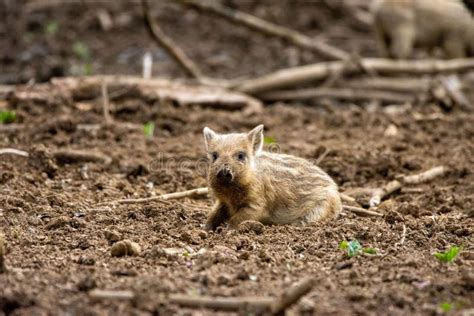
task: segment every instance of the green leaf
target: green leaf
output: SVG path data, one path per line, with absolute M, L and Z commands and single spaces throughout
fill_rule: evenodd
M 451 311 L 453 308 L 453 304 L 445 302 L 446 303 L 441 303 L 439 306 L 443 312 L 447 313 Z
M 183 254 L 184 257 L 189 257 L 190 255 L 188 251 L 184 251 Z
M 375 254 L 377 253 L 376 249 L 370 247 L 366 247 L 362 249 L 362 252 L 369 254 Z
M 155 125 L 153 122 L 149 122 L 145 124 L 144 123 L 143 129 L 145 136 L 150 139 L 153 137 Z
M 344 240 L 342 241 L 341 241 L 339 245 L 339 249 L 344 250 L 346 250 L 348 247 L 348 241 Z
M 348 243 L 348 256 L 351 257 L 352 257 L 358 254 L 362 249 L 362 247 L 358 240 L 353 240 Z
M 47 35 L 52 36 L 56 34 L 58 32 L 59 28 L 59 24 L 55 21 L 49 21 L 44 28 L 44 31 Z
M 273 144 L 276 143 L 276 139 L 273 137 L 269 136 L 265 136 L 264 139 L 264 144 L 267 145 Z
M 82 42 L 78 41 L 73 44 L 73 51 L 75 55 L 79 58 L 83 60 L 89 60 L 91 56 L 89 47 L 85 44 Z
M 2 111 L 4 110 L 0 111 L 0 123 L 10 123 L 16 120 L 16 113 L 13 111 Z
M 435 257 L 442 262 L 448 263 L 449 262 L 453 261 L 461 250 L 461 247 L 455 246 L 451 246 L 447 251 L 443 252 L 438 252 L 434 254 Z

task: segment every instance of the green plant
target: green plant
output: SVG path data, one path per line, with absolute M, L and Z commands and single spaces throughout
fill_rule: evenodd
M 143 125 L 143 130 L 146 137 L 150 139 L 153 137 L 155 125 L 153 122 L 148 122 Z
M 76 56 L 81 59 L 86 61 L 90 59 L 91 55 L 89 47 L 84 43 L 79 41 L 76 41 L 73 45 L 73 51 Z
M 265 136 L 264 139 L 264 144 L 267 145 L 274 144 L 276 143 L 276 139 L 273 137 L 269 136 Z
M 44 30 L 44 32 L 49 36 L 54 36 L 59 30 L 59 24 L 55 21 L 50 21 L 45 25 Z
M 339 245 L 339 249 L 343 250 L 347 250 L 347 253 L 348 257 L 352 257 L 357 255 L 362 252 L 364 253 L 371 254 L 377 254 L 376 249 L 369 247 L 362 247 L 359 241 L 357 240 L 352 240 L 350 241 L 342 240 Z
M 16 114 L 14 111 L 0 110 L 0 123 L 10 123 L 16 120 Z
M 453 308 L 453 304 L 445 302 L 443 304 L 442 302 L 439 306 L 443 312 L 447 313 L 451 311 Z
M 451 246 L 447 251 L 443 252 L 436 252 L 434 255 L 436 258 L 442 262 L 448 263 L 454 260 L 458 254 L 461 250 L 461 247 L 455 246 Z

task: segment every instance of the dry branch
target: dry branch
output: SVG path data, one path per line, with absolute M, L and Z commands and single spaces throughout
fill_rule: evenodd
M 184 70 L 187 74 L 199 80 L 203 78 L 201 71 L 199 69 L 173 41 L 173 40 L 166 35 L 161 29 L 153 17 L 152 17 L 148 0 L 141 0 L 143 12 L 145 23 L 150 34 L 153 39 L 175 60 Z
M 259 95 L 259 98 L 266 101 L 275 101 L 302 100 L 322 98 L 331 98 L 358 101 L 356 100 L 377 100 L 382 102 L 395 103 L 403 103 L 412 101 L 413 97 L 405 94 L 386 91 L 353 89 L 347 88 L 310 88 L 304 89 L 268 92 Z
M 176 304 L 182 306 L 194 308 L 208 308 L 216 310 L 233 311 L 244 310 L 248 309 L 262 311 L 260 312 L 267 311 L 272 314 L 280 314 L 293 304 L 297 302 L 301 297 L 310 292 L 314 284 L 314 278 L 308 278 L 291 287 L 280 296 L 275 299 L 267 297 L 221 297 L 199 296 L 193 296 L 177 294 L 169 296 L 169 303 Z
M 113 160 L 108 156 L 99 153 L 88 151 L 84 151 L 68 149 L 61 149 L 53 152 L 53 156 L 58 162 L 63 164 L 66 163 L 84 163 L 91 162 L 93 163 L 110 164 Z
M 251 29 L 267 35 L 279 37 L 299 47 L 310 50 L 328 58 L 342 60 L 349 58 L 349 54 L 337 48 L 314 39 L 295 31 L 266 21 L 249 14 L 224 6 L 212 1 L 194 0 L 178 0 L 184 4 L 202 11 L 211 13 L 231 21 L 236 24 L 242 25 Z
M 89 151 L 83 151 L 67 149 L 60 149 L 62 150 L 57 150 L 52 153 L 53 157 L 60 163 L 77 163 L 92 162 L 99 163 L 110 164 L 112 160 L 111 158 L 102 154 Z M 0 155 L 5 154 L 11 154 L 20 156 L 25 157 L 29 157 L 29 153 L 25 151 L 11 148 L 4 148 L 0 150 Z
M 290 86 L 294 86 L 322 80 L 335 73 L 340 72 L 344 74 L 352 74 L 364 72 L 364 69 L 374 71 L 379 74 L 385 74 L 398 75 L 407 74 L 418 75 L 465 71 L 474 69 L 474 58 L 445 60 L 395 60 L 372 58 L 360 59 L 361 66 L 354 63 L 348 64 L 344 61 L 325 62 L 309 65 L 284 69 L 261 77 L 242 81 L 233 85 L 234 89 L 246 93 L 259 95 L 263 92 Z
M 4 149 L 0 149 L 0 155 L 5 154 L 9 154 L 16 155 L 24 157 L 28 157 L 29 156 L 28 152 L 22 150 L 18 150 L 13 148 L 2 148 Z
M 134 292 L 133 292 L 129 290 L 106 290 L 94 289 L 89 292 L 89 296 L 92 298 L 97 299 L 118 300 L 129 300 L 134 298 L 135 296 Z
M 351 212 L 357 215 L 365 217 L 382 217 L 383 215 L 383 214 L 373 211 L 364 209 L 364 208 L 357 207 L 345 205 L 343 205 L 343 209 Z
M 273 304 L 270 311 L 274 314 L 279 314 L 289 307 L 295 303 L 303 296 L 310 292 L 315 282 L 313 278 L 307 278 L 290 288 L 281 295 Z
M 355 80 L 350 80 L 343 82 L 343 86 L 346 87 L 356 89 L 381 90 L 406 93 L 414 93 L 427 91 L 429 89 L 431 80 L 423 78 L 413 78 L 405 77 L 389 78 L 378 77 L 374 78 L 358 78 Z
M 110 114 L 110 104 L 108 90 L 107 83 L 103 82 L 101 87 L 102 99 L 103 110 L 104 120 L 106 124 L 110 124 L 112 122 L 112 118 Z
M 443 166 L 439 166 L 418 174 L 403 177 L 399 180 L 394 180 L 387 183 L 384 187 L 375 189 L 373 194 L 369 202 L 370 207 L 378 206 L 383 198 L 402 188 L 403 184 L 417 184 L 429 181 L 435 178 L 443 175 L 447 172 L 447 168 Z
M 175 304 L 186 307 L 197 308 L 207 308 L 216 310 L 233 311 L 249 309 L 262 310 L 269 310 L 274 300 L 271 298 L 243 297 L 229 297 L 193 296 L 176 294 L 169 297 L 169 303 Z
M 52 80 L 52 85 L 43 85 L 38 88 L 46 89 L 48 93 L 41 94 L 42 98 L 50 98 L 56 94 L 65 98 L 71 98 L 74 100 L 94 99 L 101 96 L 101 89 L 104 82 L 107 86 L 110 97 L 118 91 L 121 91 L 120 97 L 139 97 L 143 99 L 152 101 L 157 100 L 166 100 L 174 102 L 179 105 L 196 105 L 209 106 L 229 110 L 251 110 L 257 112 L 261 110 L 262 106 L 260 101 L 245 94 L 216 86 L 209 86 L 188 84 L 164 79 L 155 79 L 147 80 L 140 77 L 132 76 L 117 76 L 100 75 L 79 78 L 75 77 L 57 78 Z M 14 92 L 15 97 L 22 100 L 32 97 L 38 97 L 39 93 L 24 93 L 21 87 Z
M 152 197 L 145 198 L 129 199 L 123 199 L 100 203 L 99 205 L 114 204 L 135 204 L 146 203 L 154 201 L 159 201 L 189 197 L 195 197 L 200 196 L 207 195 L 209 191 L 207 187 L 201 187 L 203 188 L 198 188 L 190 190 L 179 192 L 170 193 Z

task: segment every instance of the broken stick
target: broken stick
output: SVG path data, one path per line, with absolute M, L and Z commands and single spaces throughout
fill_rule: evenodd
M 474 69 L 474 58 L 443 60 L 395 60 L 376 58 L 366 58 L 360 60 L 360 65 L 353 63 L 349 65 L 344 61 L 323 62 L 310 65 L 296 67 L 284 69 L 256 78 L 242 81 L 239 83 L 234 84 L 233 88 L 242 92 L 257 95 L 264 92 L 286 87 L 299 85 L 325 79 L 335 73 L 340 72 L 344 74 L 351 74 L 360 73 L 367 69 L 372 70 L 379 74 L 389 74 L 393 75 L 410 74 L 416 75 L 466 71 Z
M 269 310 L 274 300 L 271 298 L 243 297 L 227 297 L 193 296 L 176 294 L 169 297 L 169 303 L 176 304 L 182 306 L 194 308 L 207 308 L 216 310 L 231 311 L 250 309 L 261 310 Z
M 295 303 L 303 296 L 310 292 L 314 284 L 314 278 L 307 278 L 290 288 L 281 295 L 272 305 L 271 310 L 272 314 L 280 314 L 286 310 L 289 307 Z
M 170 303 L 193 308 L 208 308 L 216 310 L 235 311 L 249 309 L 257 310 L 262 312 L 267 311 L 273 314 L 280 314 L 296 302 L 303 296 L 310 292 L 314 284 L 314 278 L 308 278 L 291 287 L 280 296 L 278 298 L 274 299 L 267 297 L 223 297 L 193 296 L 177 294 L 169 296 Z
M 259 95 L 259 98 L 265 101 L 285 101 L 292 100 L 290 101 L 325 98 L 331 98 L 356 101 L 357 100 L 375 100 L 388 103 L 404 103 L 412 101 L 413 97 L 409 95 L 400 93 L 385 91 L 371 90 L 363 89 L 365 90 L 345 88 L 307 88 L 309 89 L 304 89 L 281 91 L 275 91 L 269 92 Z
M 195 197 L 205 195 L 207 195 L 209 191 L 207 187 L 202 187 L 194 189 L 180 192 L 176 192 L 167 194 L 162 194 L 162 195 L 145 198 L 129 199 L 124 199 L 106 202 L 101 203 L 98 205 L 117 204 L 135 204 L 146 203 L 154 201 L 159 201 L 189 197 Z
M 395 180 L 391 181 L 383 187 L 375 190 L 368 204 L 372 207 L 376 206 L 380 204 L 383 198 L 402 188 L 403 184 L 417 184 L 429 181 L 435 178 L 445 174 L 447 172 L 447 168 L 443 166 L 439 166 L 421 173 L 403 177 L 399 180 Z
M 214 1 L 192 0 L 180 0 L 181 3 L 205 12 L 208 12 L 226 19 L 236 24 L 242 25 L 246 27 L 264 34 L 281 38 L 289 42 L 298 47 L 310 50 L 330 59 L 344 60 L 349 58 L 349 54 L 339 49 L 290 29 L 274 24 L 251 15 L 219 4 Z
M 16 155 L 24 157 L 28 157 L 29 156 L 28 152 L 22 150 L 18 150 L 13 148 L 2 148 L 4 149 L 0 149 L 0 155 L 5 154 L 9 154 Z
M 360 216 L 367 217 L 383 217 L 383 214 L 373 211 L 358 207 L 343 205 L 343 209 L 351 212 Z
M 142 0 L 141 2 L 145 23 L 150 34 L 153 39 L 175 60 L 182 68 L 187 74 L 196 79 L 201 80 L 203 76 L 200 70 L 173 41 L 173 40 L 164 33 L 156 22 L 153 18 L 151 14 L 149 5 L 148 0 Z

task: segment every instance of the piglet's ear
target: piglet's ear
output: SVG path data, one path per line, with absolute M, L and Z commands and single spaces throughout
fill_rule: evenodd
M 256 127 L 251 131 L 247 134 L 248 139 L 251 143 L 253 148 L 254 154 L 256 156 L 260 154 L 262 150 L 263 146 L 263 142 L 264 138 L 263 137 L 263 132 L 264 126 L 263 124 Z
M 209 149 L 209 144 L 217 137 L 217 133 L 216 133 L 211 129 L 207 127 L 204 127 L 203 132 L 206 148 L 207 149 Z

